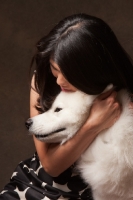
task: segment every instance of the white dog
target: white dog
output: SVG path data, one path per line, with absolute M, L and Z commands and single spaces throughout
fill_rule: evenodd
M 118 92 L 118 99 L 122 106 L 122 112 L 120 117 L 118 121 L 110 128 L 101 132 L 94 141 L 89 147 L 82 155 L 79 159 L 77 163 L 77 168 L 80 170 L 82 178 L 91 186 L 94 200 L 133 200 L 133 109 L 129 108 L 130 99 L 127 90 L 122 90 Z M 72 137 L 79 129 L 83 125 L 87 118 L 89 114 L 88 110 L 89 110 L 92 103 L 96 96 L 90 95 L 85 94 L 79 91 L 75 91 L 77 92 L 69 93 L 61 92 L 57 97 L 54 102 L 51 108 L 46 112 L 30 119 L 29 131 L 35 134 L 36 137 L 40 140 L 51 143 L 55 142 L 59 142 L 62 144 Z

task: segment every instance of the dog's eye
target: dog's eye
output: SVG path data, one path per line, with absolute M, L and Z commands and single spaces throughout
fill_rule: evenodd
M 62 110 L 62 108 L 58 108 L 58 107 L 53 111 L 56 112 L 60 112 L 58 111 Z

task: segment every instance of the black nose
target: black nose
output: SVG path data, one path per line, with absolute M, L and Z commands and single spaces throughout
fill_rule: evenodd
M 29 118 L 25 123 L 25 125 L 27 128 L 28 129 L 29 129 L 33 122 L 31 118 Z

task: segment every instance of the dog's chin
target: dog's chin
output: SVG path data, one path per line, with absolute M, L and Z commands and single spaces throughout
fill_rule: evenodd
M 61 134 L 67 129 L 65 128 L 61 128 L 59 129 L 47 134 L 38 134 L 34 133 L 35 136 L 38 140 L 49 143 L 57 143 L 62 142 L 63 139 L 66 138 L 66 134 Z

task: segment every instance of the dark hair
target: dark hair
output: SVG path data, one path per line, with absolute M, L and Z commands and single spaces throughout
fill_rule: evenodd
M 80 90 L 86 93 L 91 94 L 98 94 L 102 92 L 107 85 L 111 83 L 119 89 L 124 88 L 128 88 L 133 94 L 133 66 L 131 60 L 123 48 L 122 48 L 113 32 L 109 26 L 102 20 L 96 17 L 85 14 L 76 14 L 66 18 L 58 23 L 50 32 L 47 36 L 43 37 L 37 44 L 37 52 L 33 59 L 36 61 L 35 85 L 36 89 L 40 96 L 39 104 L 44 112 L 49 109 L 53 101 L 56 96 L 60 91 L 59 87 L 56 83 L 56 78 L 52 75 L 49 62 L 51 57 L 59 66 L 61 71 L 66 79 L 74 86 Z

